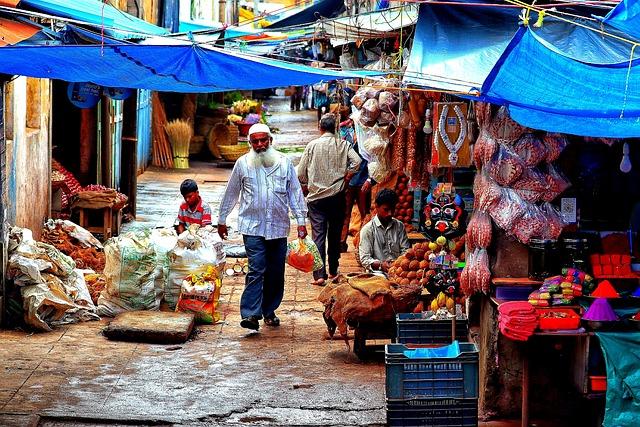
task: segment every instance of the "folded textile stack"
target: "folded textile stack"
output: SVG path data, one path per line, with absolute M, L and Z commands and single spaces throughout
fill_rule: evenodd
M 534 332 L 538 324 L 538 316 L 534 307 L 527 302 L 516 301 L 501 303 L 498 308 L 499 314 L 499 324 L 500 330 L 504 336 L 511 339 L 521 341 L 526 341 Z

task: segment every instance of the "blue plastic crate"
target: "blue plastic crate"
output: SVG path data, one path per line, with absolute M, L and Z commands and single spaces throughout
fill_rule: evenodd
M 386 403 L 387 415 L 387 424 L 390 426 L 420 426 L 449 427 L 476 427 L 478 424 L 478 399 L 433 398 L 435 399 L 406 399 L 392 400 L 388 399 Z
M 452 342 L 452 320 L 432 320 L 425 318 L 423 313 L 400 313 L 396 315 L 397 335 L 396 342 L 404 344 L 443 344 Z M 459 342 L 468 342 L 468 320 L 456 320 L 455 328 L 456 338 Z
M 411 359 L 405 356 L 404 352 L 411 349 L 401 344 L 388 344 L 385 348 L 386 394 L 387 399 L 433 398 L 438 397 L 465 398 L 478 398 L 478 349 L 474 343 L 460 343 L 461 354 L 455 358 L 415 358 Z

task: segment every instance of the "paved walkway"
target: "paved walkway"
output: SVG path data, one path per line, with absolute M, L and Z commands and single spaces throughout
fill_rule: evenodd
M 0 331 L 0 425 L 24 426 L 36 413 L 40 420 L 31 419 L 34 425 L 116 425 L 138 419 L 139 424 L 230 425 L 375 425 L 384 423 L 384 366 L 380 361 L 363 363 L 340 341 L 327 340 L 320 304 L 315 300 L 320 289 L 309 285 L 312 276 L 287 268 L 285 298 L 277 313 L 283 322 L 280 328 L 261 328 L 260 333 L 248 334 L 239 325 L 239 301 L 244 282 L 244 277 L 226 278 L 223 283 L 220 308 L 224 322 L 211 326 L 199 326 L 193 339 L 180 346 L 153 345 L 110 341 L 100 334 L 109 319 L 64 327 L 49 333 L 27 333 L 20 331 Z M 214 216 L 230 170 L 218 168 L 206 163 L 194 163 L 191 169 L 183 171 L 151 169 L 139 177 L 137 221 L 127 227 L 171 225 L 181 199 L 178 189 L 180 181 L 188 177 L 196 179 L 205 200 L 211 203 Z M 315 116 L 308 112 L 293 113 L 308 118 L 304 140 L 314 138 Z M 342 272 L 357 270 L 352 253 L 342 259 Z M 274 122 L 287 120 L 285 114 L 274 114 Z

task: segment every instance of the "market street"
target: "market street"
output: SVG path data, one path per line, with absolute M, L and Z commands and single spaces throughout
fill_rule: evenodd
M 277 329 L 263 327 L 258 334 L 248 334 L 240 327 L 239 300 L 244 284 L 244 275 L 224 279 L 221 298 L 222 323 L 215 325 L 198 326 L 194 338 L 179 347 L 108 341 L 100 332 L 110 320 L 82 323 L 58 329 L 50 333 L 0 332 L 0 340 L 5 344 L 0 351 L 3 368 L 0 374 L 0 425 L 23 425 L 30 414 L 40 414 L 44 426 L 101 421 L 110 426 L 124 420 L 138 420 L 142 423 L 182 423 L 190 425 L 234 424 L 361 425 L 384 424 L 384 364 L 379 362 L 362 363 L 352 352 L 348 352 L 344 341 L 326 341 L 326 326 L 321 316 L 322 306 L 316 299 L 319 288 L 310 286 L 311 276 L 287 267 L 285 298 L 278 313 L 283 325 Z M 215 214 L 230 169 L 216 168 L 206 163 L 195 163 L 189 171 L 152 169 L 139 177 L 138 221 L 127 227 L 152 226 L 172 223 L 181 199 L 178 189 L 180 182 L 187 177 L 197 180 L 205 201 L 209 201 Z M 306 142 L 313 137 L 315 112 L 286 113 L 272 116 L 272 123 L 284 130 L 275 140 Z M 357 269 L 352 251 L 342 258 L 342 271 L 346 273 Z M 283 121 L 293 117 L 305 118 L 295 132 L 287 131 Z

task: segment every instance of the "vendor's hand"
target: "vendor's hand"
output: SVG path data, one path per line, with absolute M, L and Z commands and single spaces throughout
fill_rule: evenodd
M 306 237 L 308 233 L 307 232 L 306 226 L 302 225 L 303 226 L 298 226 L 297 230 L 298 232 L 298 237 L 301 239 L 307 238 Z
M 226 240 L 228 236 L 228 232 L 227 227 L 225 224 L 218 224 L 217 229 L 219 235 L 221 239 Z
M 386 273 L 388 272 L 391 266 L 391 263 L 388 261 L 383 261 L 381 265 L 381 270 Z
M 309 194 L 308 185 L 304 184 L 305 185 L 301 185 L 302 192 L 305 197 Z
M 370 192 L 372 187 L 372 185 L 370 181 L 368 180 L 366 180 L 363 184 L 361 188 L 361 192 L 365 193 L 365 194 Z

